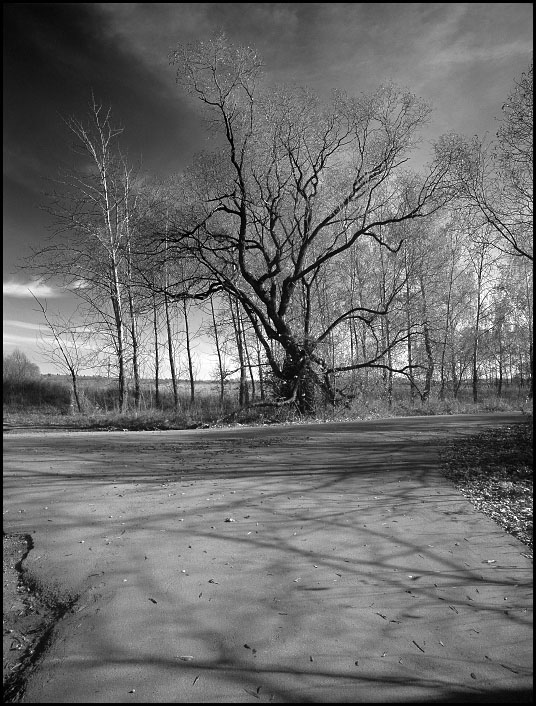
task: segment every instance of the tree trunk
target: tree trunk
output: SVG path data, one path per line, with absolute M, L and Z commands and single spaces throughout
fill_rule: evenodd
M 445 367 L 447 342 L 449 337 L 450 330 L 451 310 L 451 304 L 453 284 L 454 268 L 454 259 L 453 257 L 449 272 L 449 281 L 446 306 L 445 319 L 445 329 L 442 344 L 440 371 L 440 389 L 438 394 L 439 400 L 444 400 L 445 396 L 446 378 L 446 374 Z
M 112 268 L 113 286 L 111 296 L 114 318 L 116 334 L 116 352 L 118 363 L 118 380 L 119 408 L 122 413 L 126 412 L 127 402 L 126 386 L 125 363 L 125 350 L 122 305 L 119 283 L 114 263 L 112 263 Z
M 503 378 L 504 370 L 504 364 L 503 329 L 502 321 L 498 332 L 499 353 L 498 364 L 497 389 L 497 396 L 500 398 L 502 395 Z
M 133 299 L 131 288 L 129 287 L 128 297 L 129 301 L 130 323 L 130 330 L 132 346 L 132 363 L 134 382 L 134 398 L 135 408 L 139 410 L 141 402 L 141 388 L 139 366 L 139 350 L 138 331 Z
M 529 276 L 526 266 L 525 268 L 525 283 L 528 319 L 529 361 L 529 389 L 528 398 L 533 400 L 533 307 L 532 288 L 529 281 Z
M 533 343 L 530 339 L 529 346 L 529 389 L 528 398 L 533 400 Z
M 177 379 L 173 347 L 173 342 L 169 304 L 167 293 L 164 293 L 164 308 L 165 310 L 168 348 L 170 371 L 172 382 L 174 404 L 174 408 L 176 412 L 179 410 L 180 403 L 179 402 Z
M 153 292 L 153 333 L 154 339 L 155 361 L 155 404 L 157 408 L 160 406 L 159 377 L 160 371 L 158 332 L 158 316 L 156 302 L 156 298 Z
M 473 401 L 476 405 L 478 401 L 479 390 L 478 369 L 478 356 L 479 348 L 480 326 L 481 309 L 482 305 L 481 296 L 481 287 L 483 268 L 483 255 L 482 255 L 478 264 L 477 275 L 477 305 L 475 318 L 474 337 L 472 357 L 472 387 Z
M 220 392 L 220 405 L 223 409 L 224 401 L 224 395 L 225 391 L 224 386 L 225 380 L 225 376 L 219 338 L 218 330 L 212 296 L 210 299 L 212 319 L 216 349 L 218 361 L 219 380 Z
M 420 285 L 422 300 L 423 322 L 423 327 L 424 341 L 427 360 L 427 364 L 424 387 L 421 399 L 423 403 L 428 402 L 430 396 L 434 370 L 434 361 L 431 340 L 426 296 L 424 280 L 421 274 L 420 281 Z
M 382 344 L 383 350 L 387 350 L 387 357 L 386 361 L 389 369 L 384 368 L 382 372 L 387 395 L 388 407 L 391 410 L 393 399 L 393 377 L 391 368 L 392 364 L 390 346 L 391 348 L 389 318 L 387 314 L 381 320 Z M 382 276 L 380 282 L 380 298 L 382 307 L 385 308 L 387 304 L 386 283 L 387 275 L 387 271 L 383 254 L 383 249 L 380 247 L 380 259 L 382 271 Z
M 316 387 L 317 381 L 310 362 L 305 356 L 293 351 L 287 351 L 283 367 L 282 395 L 287 399 L 294 399 L 296 407 L 301 414 L 306 416 L 313 414 L 316 410 Z
M 81 413 L 82 411 L 82 407 L 78 389 L 77 378 L 76 372 L 71 368 L 70 375 L 71 373 L 72 387 L 73 393 L 76 403 L 78 412 Z
M 412 405 L 414 404 L 416 395 L 416 387 L 412 368 L 413 362 L 412 348 L 411 319 L 411 301 L 409 279 L 409 271 L 407 261 L 407 251 L 406 247 L 404 251 L 405 265 L 405 271 L 406 285 L 405 289 L 406 301 L 406 309 L 407 341 L 408 371 L 408 378 L 410 385 L 410 400 Z
M 188 365 L 190 388 L 190 401 L 193 405 L 195 398 L 195 384 L 191 343 L 188 311 L 188 307 L 185 299 L 183 299 L 183 314 L 185 325 L 186 346 Z
M 251 399 L 254 400 L 256 396 L 256 388 L 252 363 L 246 336 L 244 324 L 241 312 L 237 309 L 237 315 L 239 318 L 240 329 L 242 333 L 243 346 L 244 352 L 244 357 L 251 385 Z
M 263 402 L 266 398 L 265 394 L 264 377 L 262 362 L 261 346 L 259 341 L 256 339 L 256 351 L 258 370 L 260 398 Z
M 241 326 L 240 327 L 239 306 L 238 302 L 234 301 L 229 297 L 229 301 L 236 344 L 240 370 L 239 395 L 239 406 L 246 406 L 249 402 L 249 392 L 247 380 L 246 365 Z
M 454 353 L 452 350 L 451 359 L 451 371 L 453 390 L 453 395 L 454 399 L 457 399 L 460 385 L 460 381 L 458 379 L 456 369 L 456 365 L 454 357 Z

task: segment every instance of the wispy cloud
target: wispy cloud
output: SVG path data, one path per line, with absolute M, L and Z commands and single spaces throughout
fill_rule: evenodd
M 32 336 L 3 331 L 3 347 L 5 348 L 11 346 L 20 347 L 25 349 L 30 348 L 35 348 L 38 339 L 36 335 Z M 43 341 L 51 344 L 53 343 L 53 339 L 49 337 L 43 336 Z
M 21 328 L 25 329 L 39 332 L 42 328 L 42 324 L 29 323 L 18 320 L 4 319 L 3 322 L 3 328 L 8 327 Z
M 89 287 L 90 283 L 86 280 L 82 279 L 79 279 L 72 282 L 67 289 L 75 291 L 79 289 L 85 289 Z
M 46 297 L 51 298 L 60 297 L 64 295 L 62 291 L 54 288 L 42 282 L 41 280 L 25 282 L 17 282 L 12 280 L 3 283 L 3 295 L 7 297 L 22 298 L 32 298 L 32 294 L 36 297 Z
M 4 348 L 19 347 L 25 350 L 44 348 L 57 349 L 57 342 L 54 336 L 45 326 L 37 324 L 33 324 L 15 320 L 3 320 L 3 344 Z M 81 350 L 90 351 L 97 351 L 102 350 L 102 343 L 95 338 L 89 338 L 83 341 L 79 340 L 73 341 L 68 338 L 62 338 L 62 344 L 65 348 L 80 352 Z M 76 333 L 89 333 L 89 329 L 81 326 L 73 332 Z M 33 335 L 23 332 L 25 331 L 33 332 Z M 16 329 L 23 329 L 24 331 L 20 333 Z
M 460 44 L 452 47 L 445 48 L 437 52 L 435 56 L 431 58 L 432 64 L 441 66 L 450 65 L 466 65 L 472 62 L 488 62 L 499 61 L 518 56 L 528 57 L 532 49 L 532 43 L 527 41 L 516 41 L 514 42 L 499 44 L 492 46 L 487 46 L 473 47 L 467 44 L 465 46 Z

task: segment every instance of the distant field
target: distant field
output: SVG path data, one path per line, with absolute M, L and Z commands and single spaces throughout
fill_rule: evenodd
M 144 379 L 141 383 L 141 395 L 136 405 L 133 383 L 130 379 L 127 386 L 127 406 L 121 411 L 118 402 L 118 381 L 113 378 L 94 376 L 82 376 L 77 380 L 81 407 L 79 412 L 71 389 L 70 376 L 48 374 L 36 380 L 9 387 L 4 385 L 3 406 L 4 424 L 14 427 L 44 425 L 65 426 L 74 425 L 79 428 L 142 429 L 182 429 L 225 423 L 256 424 L 304 420 L 293 405 L 260 405 L 260 387 L 256 384 L 255 395 L 249 384 L 248 404 L 239 405 L 239 381 L 235 379 L 226 381 L 224 399 L 220 399 L 220 384 L 214 380 L 195 380 L 195 395 L 192 402 L 189 380 L 178 380 L 178 401 L 174 400 L 172 383 L 170 379 L 159 380 L 159 396 L 157 401 L 154 380 Z M 493 384 L 482 382 L 479 388 L 479 402 L 473 403 L 472 386 L 468 381 L 460 388 L 456 400 L 449 396 L 442 400 L 438 400 L 438 387 L 434 388 L 430 399 L 422 403 L 418 394 L 411 400 L 409 386 L 402 381 L 395 381 L 391 401 L 387 397 L 385 387 L 381 379 L 371 379 L 367 388 L 358 389 L 341 404 L 333 406 L 320 398 L 315 414 L 309 418 L 314 421 L 342 421 L 412 416 L 448 415 L 506 411 L 532 412 L 532 401 L 528 396 L 529 388 L 518 384 L 503 384 L 501 397 Z
M 118 384 L 117 379 L 97 376 L 80 376 L 77 380 L 80 391 L 116 389 Z M 195 380 L 195 395 L 206 396 L 210 395 L 219 396 L 220 390 L 219 382 L 212 380 Z M 60 375 L 46 374 L 43 378 L 71 387 L 71 378 L 67 375 Z M 225 382 L 225 394 L 231 396 L 238 393 L 239 380 L 230 380 Z M 190 380 L 180 379 L 177 382 L 178 391 L 181 396 L 190 394 Z M 173 388 L 171 379 L 159 379 L 159 392 L 172 394 Z M 142 392 L 155 392 L 155 379 L 141 379 L 141 386 Z M 128 380 L 128 388 L 131 392 L 134 387 L 133 380 Z

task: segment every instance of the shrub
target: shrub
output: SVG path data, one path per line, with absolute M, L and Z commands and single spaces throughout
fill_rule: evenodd
M 10 355 L 3 355 L 3 383 L 21 383 L 40 379 L 40 371 L 38 366 L 30 361 L 25 354 L 16 348 Z
M 32 380 L 18 381 L 8 381 L 3 383 L 3 404 L 9 411 L 50 408 L 64 412 L 68 411 L 71 403 L 70 389 L 62 383 L 40 378 Z

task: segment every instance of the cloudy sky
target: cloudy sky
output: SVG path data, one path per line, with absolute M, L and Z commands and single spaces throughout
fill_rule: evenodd
M 47 302 L 51 311 L 68 311 L 71 301 L 65 292 L 29 279 L 27 272 L 18 268 L 22 259 L 49 234 L 47 216 L 39 207 L 46 202 L 47 180 L 74 159 L 62 117 L 86 117 L 92 90 L 99 102 L 111 106 L 116 120 L 125 128 L 121 143 L 131 157 L 140 156 L 146 170 L 162 174 L 178 171 L 207 143 L 195 111 L 176 86 L 168 55 L 178 44 L 204 39 L 224 31 L 233 42 L 254 46 L 263 58 L 269 81 L 304 84 L 327 95 L 333 87 L 356 93 L 373 89 L 390 79 L 432 102 L 435 110 L 425 137 L 430 141 L 449 131 L 470 135 L 495 132 L 501 107 L 514 83 L 531 61 L 533 13 L 530 3 L 48 3 L 4 3 L 4 353 L 19 347 L 46 372 L 52 372 L 35 347 L 40 319 L 28 289 Z

